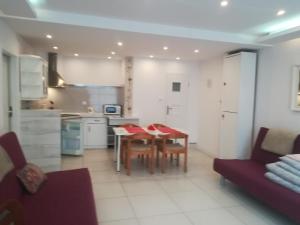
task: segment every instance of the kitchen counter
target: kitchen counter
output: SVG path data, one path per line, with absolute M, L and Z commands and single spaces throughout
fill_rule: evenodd
M 100 118 L 107 117 L 102 114 L 104 113 L 93 113 L 79 112 L 73 113 L 75 112 L 64 112 L 60 114 L 62 115 L 60 116 L 67 116 L 67 115 L 71 116 L 75 116 L 83 118 Z

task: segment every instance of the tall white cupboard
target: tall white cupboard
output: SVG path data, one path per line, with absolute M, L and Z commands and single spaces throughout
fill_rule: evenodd
M 250 156 L 252 145 L 253 124 L 254 116 L 255 87 L 256 79 L 256 73 L 257 53 L 249 52 L 241 52 L 234 54 L 225 56 L 224 60 L 221 108 L 220 154 L 220 158 L 227 159 L 244 159 Z

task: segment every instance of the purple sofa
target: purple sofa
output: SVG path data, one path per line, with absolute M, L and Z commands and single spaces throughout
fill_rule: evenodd
M 16 199 L 22 204 L 24 212 L 24 224 L 29 225 L 98 225 L 93 194 L 91 181 L 89 173 L 87 169 L 81 169 L 65 171 L 53 172 L 47 174 L 48 179 L 46 182 L 36 194 L 31 195 L 26 193 L 16 176 L 16 171 L 22 168 L 27 163 L 22 152 L 16 136 L 13 132 L 0 137 L 0 144 L 7 152 L 14 163 L 15 169 L 5 176 L 5 177 L 0 184 L 0 205 L 10 199 Z
M 300 215 L 299 211 L 300 207 L 300 195 L 290 190 L 268 180 L 264 175 L 266 171 L 265 165 L 274 162 L 278 161 L 280 156 L 266 151 L 260 147 L 268 131 L 268 128 L 261 128 L 250 160 L 232 160 L 214 159 L 214 170 L 230 181 L 241 187 L 256 198 L 267 204 L 274 209 L 286 215 L 293 220 L 300 223 Z M 300 154 L 300 134 L 295 141 L 293 153 Z

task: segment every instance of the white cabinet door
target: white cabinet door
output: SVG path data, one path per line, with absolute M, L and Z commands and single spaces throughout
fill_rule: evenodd
M 85 148 L 105 148 L 107 145 L 107 134 L 106 130 L 107 128 L 105 123 L 86 123 L 85 126 L 84 138 L 84 142 Z
M 237 140 L 238 136 L 237 132 L 238 120 L 238 114 L 236 113 L 228 113 L 224 112 L 222 113 L 221 126 L 220 149 L 220 157 L 223 159 L 236 159 L 238 156 L 238 149 L 237 151 L 238 146 L 238 142 Z
M 226 58 L 225 57 L 224 64 L 223 78 L 222 99 L 222 111 L 231 112 L 238 112 L 239 89 L 240 85 L 240 63 L 241 59 L 240 55 L 236 55 L 238 56 L 234 56 Z

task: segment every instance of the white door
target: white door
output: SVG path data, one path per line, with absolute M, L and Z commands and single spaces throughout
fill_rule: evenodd
M 169 126 L 185 130 L 187 127 L 187 117 L 188 109 L 187 111 L 188 101 L 188 80 L 184 74 L 168 74 L 167 78 L 167 82 L 166 105 L 166 124 Z
M 3 132 L 6 132 L 11 131 L 11 120 L 9 110 L 10 112 L 10 96 L 9 92 L 10 90 L 9 85 L 10 87 L 9 78 L 9 57 L 5 55 L 2 55 L 2 63 L 3 69 L 2 73 L 3 77 L 3 83 L 1 86 L 2 92 L 0 96 L 2 95 L 2 99 L 3 105 L 2 110 L 3 120 L 3 124 L 2 128 Z
M 225 159 L 236 159 L 237 157 L 237 151 L 238 145 L 237 140 L 238 142 L 237 135 L 238 114 L 236 113 L 228 113 L 224 112 L 222 113 L 221 126 L 220 149 L 220 158 Z
M 238 56 L 234 56 L 226 58 L 225 58 L 224 62 L 223 75 L 223 79 L 222 98 L 222 111 L 231 112 L 238 112 L 238 106 L 240 75 L 240 59 L 241 59 L 240 55 L 236 55 Z

